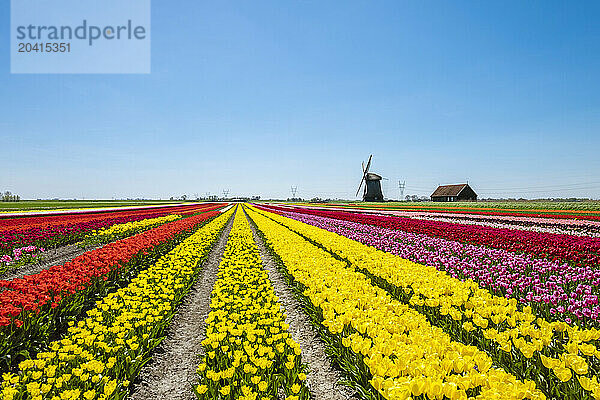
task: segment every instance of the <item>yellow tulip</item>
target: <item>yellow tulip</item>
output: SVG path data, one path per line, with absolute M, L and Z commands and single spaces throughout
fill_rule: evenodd
M 572 375 L 571 370 L 567 368 L 565 368 L 561 366 L 556 366 L 553 370 L 554 374 L 558 377 L 560 381 L 565 382 L 569 381 L 571 379 Z

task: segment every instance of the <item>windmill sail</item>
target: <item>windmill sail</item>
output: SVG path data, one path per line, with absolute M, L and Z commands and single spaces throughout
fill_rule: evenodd
M 365 185 L 363 196 L 363 201 L 383 201 L 383 195 L 381 189 L 381 184 L 380 182 L 382 178 L 380 175 L 373 173 L 369 172 L 373 155 L 371 154 L 369 157 L 366 168 L 364 162 L 361 163 L 362 169 L 362 177 L 357 191 L 356 196 L 358 196 L 364 182 Z
M 366 168 L 364 171 L 365 176 L 369 171 L 369 169 L 371 164 L 372 158 L 372 154 L 371 154 L 368 161 Z
M 358 196 L 363 183 L 365 179 L 365 175 L 363 173 L 363 176 L 361 180 L 358 188 L 356 194 L 356 196 Z
M 361 162 L 362 169 L 363 171 L 363 175 L 358 188 L 357 191 L 356 196 L 358 196 L 363 183 L 366 179 L 368 172 L 371 163 L 372 155 L 370 155 L 367 165 L 366 169 L 364 163 L 365 162 Z M 366 191 L 366 186 L 365 189 Z

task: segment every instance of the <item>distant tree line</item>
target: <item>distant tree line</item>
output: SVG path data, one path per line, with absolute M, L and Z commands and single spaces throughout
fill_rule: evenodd
M 9 191 L 4 191 L 6 192 L 2 193 L 2 199 L 1 197 L 2 202 L 15 202 L 20 201 L 20 196 L 16 194 L 13 194 Z
M 429 201 L 430 199 L 430 198 L 426 196 L 422 196 L 420 197 L 416 195 L 406 195 L 405 198 L 406 201 L 418 202 L 419 201 Z

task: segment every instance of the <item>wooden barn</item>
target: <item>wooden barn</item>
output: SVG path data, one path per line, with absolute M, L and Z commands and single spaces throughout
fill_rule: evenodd
M 438 187 L 431 196 L 431 200 L 435 202 L 469 201 L 477 201 L 477 194 L 473 190 L 468 184 L 455 184 L 453 185 L 443 185 Z

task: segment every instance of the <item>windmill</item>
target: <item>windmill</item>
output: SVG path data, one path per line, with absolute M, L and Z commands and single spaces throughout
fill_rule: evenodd
M 381 188 L 381 181 L 382 177 L 377 174 L 368 172 L 371 164 L 372 156 L 371 154 L 367 163 L 366 169 L 363 161 L 362 165 L 363 175 L 357 191 L 356 196 L 358 196 L 364 181 L 365 182 L 365 186 L 363 194 L 363 201 L 383 201 L 383 196 Z

